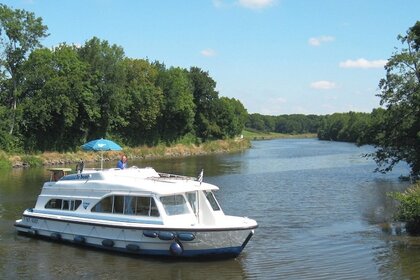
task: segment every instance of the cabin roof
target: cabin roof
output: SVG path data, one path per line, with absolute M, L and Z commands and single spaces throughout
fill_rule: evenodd
M 80 174 L 71 174 L 65 176 L 53 186 L 51 186 L 51 191 L 54 187 L 58 189 L 69 188 L 83 190 L 93 190 L 113 192 L 148 192 L 155 193 L 159 195 L 165 195 L 188 192 L 199 190 L 219 190 L 217 186 L 203 182 L 201 183 L 194 178 L 190 177 L 168 174 L 158 173 L 152 168 L 130 168 L 122 170 L 120 169 L 112 169 L 99 171 L 93 170 L 88 170 Z

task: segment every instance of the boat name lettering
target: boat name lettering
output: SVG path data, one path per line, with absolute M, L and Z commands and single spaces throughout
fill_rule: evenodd
M 81 174 L 78 174 L 77 178 L 78 176 L 78 179 L 86 179 L 86 180 L 90 178 L 90 175 L 86 174 L 88 175 Z

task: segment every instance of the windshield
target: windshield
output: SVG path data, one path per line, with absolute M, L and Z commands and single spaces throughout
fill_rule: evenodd
M 220 211 L 220 207 L 214 195 L 211 191 L 204 191 L 206 197 L 211 206 L 214 211 Z
M 198 209 L 197 196 L 197 192 L 190 192 L 186 193 L 187 198 L 190 205 L 195 215 L 196 213 L 197 215 Z
M 160 202 L 161 201 L 166 212 L 169 216 L 173 215 L 177 215 L 186 214 L 190 213 L 187 203 L 183 195 L 172 195 L 170 196 L 165 196 L 160 198 Z

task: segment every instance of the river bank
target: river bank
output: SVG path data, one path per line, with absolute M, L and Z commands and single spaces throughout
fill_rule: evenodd
M 317 138 L 317 134 L 313 133 L 295 134 L 287 134 L 272 132 L 264 132 L 258 131 L 244 130 L 243 133 L 243 137 L 250 140 L 263 140 L 280 139 L 289 138 L 287 139 L 294 138 L 292 139 L 313 138 Z
M 199 145 L 191 144 L 176 144 L 171 146 L 161 145 L 153 147 L 144 146 L 138 147 L 124 147 L 123 151 L 107 151 L 103 153 L 103 157 L 104 161 L 117 161 L 122 153 L 127 155 L 129 159 L 153 159 L 194 156 L 211 154 L 237 152 L 247 149 L 251 146 L 249 138 L 241 138 L 239 139 L 234 139 L 210 141 Z M 85 162 L 99 162 L 101 159 L 101 153 L 95 152 L 89 152 L 78 150 L 79 151 L 62 153 L 56 152 L 47 152 L 36 154 L 10 154 L 0 151 L 0 168 L 18 168 L 36 166 L 56 166 L 76 163 L 82 160 Z

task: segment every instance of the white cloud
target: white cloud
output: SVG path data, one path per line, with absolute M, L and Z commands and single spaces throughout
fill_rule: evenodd
M 201 54 L 202 55 L 206 57 L 212 57 L 216 55 L 216 52 L 212 49 L 208 49 L 210 48 L 206 49 L 205 49 L 200 52 Z
M 331 42 L 335 40 L 336 39 L 332 36 L 321 36 L 319 37 L 313 37 L 308 40 L 308 43 L 313 46 L 319 46 L 323 43 Z
M 356 60 L 350 60 L 350 59 L 343 62 L 340 62 L 339 65 L 342 68 L 362 68 L 366 69 L 371 68 L 380 68 L 384 67 L 387 62 L 387 60 L 372 60 L 370 61 L 363 58 L 360 58 Z
M 237 2 L 240 6 L 251 9 L 261 9 L 274 5 L 275 1 L 276 0 L 238 0 L 238 2 Z
M 336 87 L 336 84 L 334 82 L 322 80 L 321 81 L 317 81 L 310 84 L 310 87 L 314 89 L 324 90 L 328 90 L 332 89 Z

